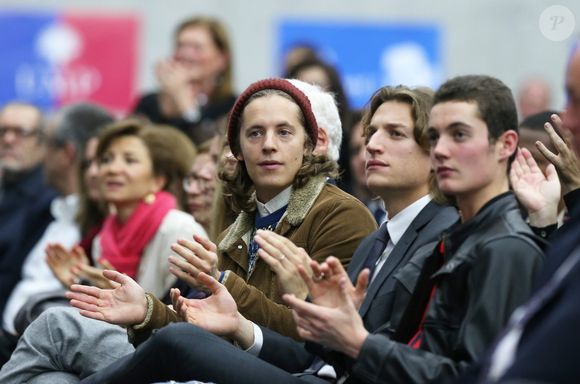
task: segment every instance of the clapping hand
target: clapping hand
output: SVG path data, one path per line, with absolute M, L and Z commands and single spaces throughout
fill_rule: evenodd
M 205 238 L 194 234 L 193 241 L 181 240 L 171 246 L 172 250 L 181 257 L 173 256 L 169 256 L 169 262 L 170 264 L 169 271 L 178 278 L 184 281 L 190 286 L 194 288 L 199 288 L 204 286 L 198 279 L 199 274 L 202 272 L 212 277 L 217 280 L 221 272 L 217 269 L 218 260 L 216 244 Z
M 79 280 L 78 276 L 75 272 L 75 268 L 89 265 L 89 261 L 82 247 L 75 245 L 70 251 L 64 248 L 63 244 L 57 243 L 49 243 L 45 249 L 46 255 L 46 262 L 56 278 L 60 281 L 63 286 L 68 289 L 73 284 Z
M 308 277 L 312 275 L 310 264 L 311 259 L 304 249 L 296 246 L 293 242 L 286 238 L 271 231 L 262 230 L 258 230 L 256 234 L 255 239 L 260 247 L 258 251 L 258 256 L 268 264 L 271 269 L 276 275 L 282 293 L 291 293 L 298 297 L 303 298 L 307 297 L 308 293 L 308 287 L 299 272 L 299 266 Z
M 102 273 L 104 277 L 118 284 L 117 288 L 111 289 L 103 289 L 96 287 L 74 284 L 70 288 L 70 292 L 66 292 L 66 297 L 69 299 L 72 306 L 80 309 L 80 314 L 86 317 L 103 321 L 114 324 L 127 326 L 138 324 L 144 321 L 147 311 L 147 300 L 145 296 L 145 291 L 132 279 L 128 276 L 116 271 L 104 270 Z

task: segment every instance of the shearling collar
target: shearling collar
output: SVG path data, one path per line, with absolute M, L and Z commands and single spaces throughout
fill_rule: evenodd
M 277 229 L 285 222 L 294 227 L 299 226 L 303 221 L 321 192 L 326 182 L 325 176 L 317 176 L 308 181 L 304 187 L 294 190 L 290 198 L 286 212 L 279 223 Z M 218 246 L 218 251 L 227 251 L 242 237 L 247 245 L 250 239 L 245 236 L 251 231 L 254 225 L 254 213 L 241 212 L 231 226 L 228 232 Z

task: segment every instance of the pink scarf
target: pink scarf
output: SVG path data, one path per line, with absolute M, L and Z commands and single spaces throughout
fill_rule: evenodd
M 100 241 L 102 252 L 101 257 L 108 261 L 120 272 L 124 273 L 133 278 L 135 278 L 142 254 L 145 248 L 156 234 L 161 223 L 169 211 L 176 207 L 176 199 L 168 192 L 160 191 L 155 196 L 155 200 L 151 205 L 141 201 L 126 223 L 120 223 L 115 215 L 110 215 L 106 218 L 100 233 Z

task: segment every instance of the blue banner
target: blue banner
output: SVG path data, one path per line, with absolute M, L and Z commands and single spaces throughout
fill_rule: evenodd
M 283 58 L 288 51 L 298 45 L 308 45 L 314 48 L 323 59 L 336 67 L 341 75 L 345 89 L 352 107 L 359 108 L 364 106 L 374 91 L 385 85 L 428 86 L 435 89 L 443 80 L 443 68 L 441 56 L 440 28 L 435 25 L 392 23 L 376 24 L 307 20 L 283 20 L 278 26 L 278 44 L 275 62 L 281 73 Z

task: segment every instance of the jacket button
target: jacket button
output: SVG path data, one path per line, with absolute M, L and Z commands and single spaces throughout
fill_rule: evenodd
M 240 244 L 240 245 L 237 246 L 237 249 L 240 250 L 244 247 Z

